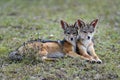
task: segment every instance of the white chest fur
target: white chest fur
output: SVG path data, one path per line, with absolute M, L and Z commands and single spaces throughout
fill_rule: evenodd
M 85 40 L 81 41 L 84 47 L 87 48 L 91 42 L 91 40 Z
M 72 45 L 72 51 L 76 52 L 76 43 L 75 43 L 73 44 Z

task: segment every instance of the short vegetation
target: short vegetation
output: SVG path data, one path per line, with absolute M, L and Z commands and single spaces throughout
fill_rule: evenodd
M 120 0 L 0 0 L 0 80 L 120 80 Z M 95 49 L 100 58 L 103 62 L 102 64 L 92 64 L 80 59 L 81 58 L 75 58 L 67 57 L 59 59 L 56 61 L 47 61 L 47 62 L 39 60 L 36 60 L 34 56 L 33 55 L 32 51 L 30 51 L 33 58 L 26 58 L 21 61 L 12 61 L 8 59 L 8 54 L 20 46 L 25 42 L 32 39 L 38 39 L 36 38 L 55 40 L 62 40 L 63 38 L 63 31 L 60 25 L 60 20 L 63 20 L 71 24 L 72 24 L 78 19 L 80 19 L 86 22 L 90 22 L 98 17 L 99 21 L 97 27 L 96 33 L 94 37 L 95 39 Z

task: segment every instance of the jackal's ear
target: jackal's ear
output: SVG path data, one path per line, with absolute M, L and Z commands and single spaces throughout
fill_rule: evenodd
M 61 23 L 61 27 L 64 29 L 66 29 L 67 26 L 68 28 L 68 24 L 62 20 L 59 22 Z
M 80 27 L 85 26 L 85 24 L 82 20 L 78 19 L 77 22 L 78 28 L 82 28 Z
M 93 20 L 90 24 L 91 25 L 95 28 L 98 21 L 98 19 Z
M 79 27 L 78 28 L 78 23 L 76 21 L 74 24 L 74 27 L 78 29 Z

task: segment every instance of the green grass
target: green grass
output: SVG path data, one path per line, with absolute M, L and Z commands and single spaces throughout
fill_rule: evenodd
M 43 80 L 41 79 L 48 80 L 120 80 L 120 26 L 120 0 L 103 0 L 105 1 L 99 0 L 0 0 L 0 80 Z M 73 24 L 77 19 L 81 19 L 85 21 L 86 22 L 90 22 L 98 17 L 99 21 L 99 22 L 97 26 L 97 30 L 95 36 L 95 44 L 96 44 L 95 48 L 96 52 L 103 61 L 103 63 L 101 64 L 91 64 L 81 60 L 81 59 L 76 58 L 78 59 L 69 58 L 69 57 L 61 59 L 55 62 L 45 62 L 39 61 L 41 62 L 28 61 L 24 60 L 20 62 L 15 62 L 9 61 L 8 56 L 9 52 L 16 49 L 18 47 L 24 42 L 32 38 L 53 39 L 51 40 L 63 39 L 63 32 L 60 26 L 59 20 L 63 20 L 71 24 Z M 49 37 L 51 34 L 55 35 L 51 38 Z

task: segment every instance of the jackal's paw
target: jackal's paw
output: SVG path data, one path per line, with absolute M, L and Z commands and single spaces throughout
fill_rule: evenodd
M 94 64 L 96 61 L 97 60 L 94 59 L 90 60 L 90 63 Z
M 102 62 L 102 60 L 98 59 L 96 62 L 99 64 L 103 63 Z
M 97 61 L 94 59 L 90 60 L 86 60 L 86 62 L 89 62 L 93 64 Z
M 46 60 L 47 58 L 48 57 L 44 56 L 42 57 L 42 61 Z
M 47 56 L 43 56 L 42 59 L 42 61 L 57 61 L 57 59 L 55 58 L 48 58 Z

